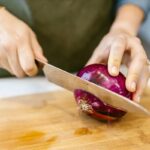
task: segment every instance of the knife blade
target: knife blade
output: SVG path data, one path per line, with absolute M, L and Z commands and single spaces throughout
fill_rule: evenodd
M 132 113 L 136 113 L 140 114 L 149 115 L 150 117 L 150 112 L 145 108 L 137 103 L 134 102 L 129 99 L 124 97 L 109 90 L 97 85 L 93 83 L 83 79 L 65 71 L 50 64 L 43 62 L 42 62 L 38 59 L 36 59 L 44 65 L 43 70 L 44 73 L 46 77 L 49 81 L 66 89 L 70 91 L 74 92 L 75 89 L 81 89 L 83 90 L 91 93 L 102 100 L 103 100 L 103 102 L 108 104 L 122 109 Z

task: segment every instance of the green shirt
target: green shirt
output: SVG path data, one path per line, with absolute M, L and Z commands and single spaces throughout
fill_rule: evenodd
M 112 8 L 114 1 L 112 0 L 40 0 L 28 0 L 27 3 L 29 13 L 25 13 L 23 14 L 31 14 L 31 16 L 27 18 L 32 18 L 32 23 L 32 28 L 36 33 L 40 43 L 42 45 L 44 52 L 50 63 L 68 71 L 76 71 L 83 67 L 91 55 L 93 51 L 100 41 L 103 36 L 107 33 L 113 17 Z M 19 0 L 6 0 L 10 2 L 6 5 L 10 5 L 14 1 L 21 1 Z M 23 7 L 20 5 L 15 5 L 15 7 Z M 26 20 L 26 19 L 18 15 L 21 19 Z M 17 15 L 16 11 L 14 14 Z M 30 23 L 31 21 L 27 21 Z

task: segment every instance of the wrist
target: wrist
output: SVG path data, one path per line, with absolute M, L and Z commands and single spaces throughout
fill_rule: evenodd
M 111 26 L 110 31 L 111 32 L 113 32 L 118 33 L 123 32 L 132 36 L 136 36 L 138 31 L 135 31 L 135 29 L 132 29 L 132 27 L 126 23 L 115 23 Z
M 121 6 L 118 10 L 115 21 L 114 22 L 110 30 L 111 31 L 116 31 L 118 30 L 123 31 L 133 36 L 136 36 L 138 34 L 138 30 L 139 30 L 141 24 L 144 17 L 144 14 L 142 10 L 138 7 L 130 4 L 126 4 L 126 5 Z

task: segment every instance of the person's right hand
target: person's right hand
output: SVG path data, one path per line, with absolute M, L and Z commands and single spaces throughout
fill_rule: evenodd
M 29 76 L 34 76 L 38 71 L 38 69 L 35 62 L 35 58 L 39 58 L 41 60 L 46 62 L 47 60 L 44 56 L 42 50 L 42 49 L 39 44 L 34 33 L 30 28 L 29 26 L 19 19 L 14 16 L 5 9 L 1 7 L 0 12 L 0 68 L 6 69 L 8 71 L 13 75 L 17 76 L 18 77 L 22 77 L 26 75 Z

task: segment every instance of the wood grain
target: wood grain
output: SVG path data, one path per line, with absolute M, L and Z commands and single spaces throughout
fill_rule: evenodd
M 118 121 L 113 123 L 103 123 L 87 116 L 78 111 L 77 107 L 72 94 L 66 91 L 58 91 L 56 92 L 46 93 L 12 98 L 0 101 L 0 150 L 111 150 L 150 150 L 150 118 L 131 114 L 127 114 L 125 117 Z M 150 97 L 149 96 L 145 97 L 144 96 L 142 101 L 145 106 L 150 109 Z

